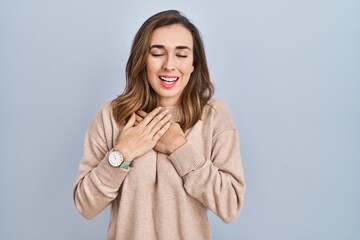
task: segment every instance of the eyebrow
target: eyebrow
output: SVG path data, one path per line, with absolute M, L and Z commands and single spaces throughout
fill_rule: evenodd
M 165 46 L 163 45 L 154 44 L 156 45 L 152 45 L 150 48 L 150 49 L 155 48 L 165 49 Z M 191 48 L 187 46 L 176 46 L 176 49 L 181 49 L 179 50 L 183 49 L 186 49 L 191 51 Z

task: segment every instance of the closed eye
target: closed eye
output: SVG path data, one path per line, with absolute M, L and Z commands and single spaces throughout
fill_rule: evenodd
M 189 56 L 187 55 L 179 55 L 179 54 L 175 56 L 182 58 L 187 58 Z
M 152 56 L 157 57 L 164 56 L 166 54 L 159 54 L 151 53 Z

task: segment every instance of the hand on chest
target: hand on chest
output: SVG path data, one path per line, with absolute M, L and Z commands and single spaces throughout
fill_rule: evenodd
M 132 164 L 133 166 L 131 170 L 125 179 L 126 183 L 134 187 L 149 187 L 155 184 L 160 185 L 167 185 L 175 187 L 182 186 L 184 182 L 177 172 L 175 168 L 171 162 L 168 158 L 168 155 L 152 150 L 142 156 L 134 160 Z M 211 135 L 207 136 L 203 135 L 203 131 L 199 127 L 195 126 L 195 127 L 186 132 L 186 139 L 207 159 L 211 159 L 211 149 L 212 151 L 211 142 Z

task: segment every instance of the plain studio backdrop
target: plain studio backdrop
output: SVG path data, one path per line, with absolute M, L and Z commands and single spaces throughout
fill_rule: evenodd
M 240 133 L 241 149 L 247 184 L 245 203 L 240 217 L 228 226 L 209 212 L 213 239 L 226 240 L 258 240 L 335 239 L 360 240 L 360 0 L 301 0 L 209 1 L 204 0 L 164 1 L 91 1 L 0 0 L 0 192 L 0 240 L 77 239 L 105 239 L 109 217 L 108 209 L 89 222 L 79 215 L 73 203 L 72 190 L 82 152 L 85 131 L 101 105 L 114 98 L 123 91 L 125 66 L 133 37 L 140 26 L 148 17 L 162 10 L 177 9 L 185 13 L 201 31 L 205 45 L 211 76 L 216 88 L 216 97 L 224 100 L 231 109 Z

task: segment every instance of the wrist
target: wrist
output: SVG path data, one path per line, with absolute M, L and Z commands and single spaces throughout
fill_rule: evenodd
M 179 148 L 184 145 L 187 141 L 185 138 L 184 139 L 174 142 L 175 143 L 171 145 L 169 150 L 169 154 L 171 154 L 177 150 Z
M 120 152 L 123 157 L 123 160 L 127 162 L 131 162 L 133 159 L 131 155 L 126 149 L 125 147 L 120 146 L 116 145 L 114 148 L 114 150 Z

